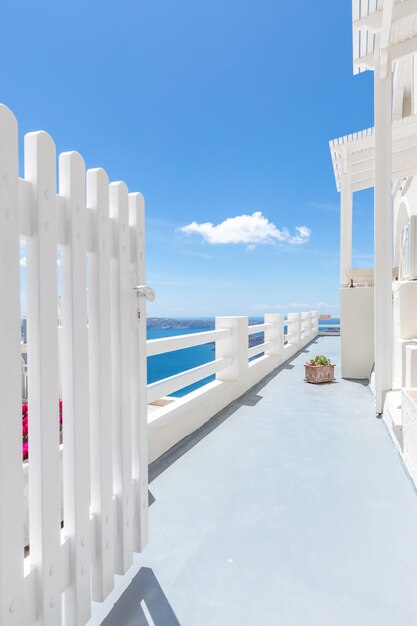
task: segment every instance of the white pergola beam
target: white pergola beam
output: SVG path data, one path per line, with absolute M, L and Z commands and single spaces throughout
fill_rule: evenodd
M 355 192 L 374 187 L 375 185 L 374 173 L 372 171 L 372 176 L 360 178 L 352 177 L 351 181 L 352 191 Z M 392 182 L 413 176 L 417 176 L 417 167 L 416 165 L 396 171 L 393 172 L 392 178 Z
M 390 51 L 390 58 L 391 62 L 398 60 L 400 58 L 412 55 L 417 53 L 417 35 L 401 42 L 391 45 L 389 49 Z M 357 66 L 364 67 L 371 70 L 374 69 L 375 63 L 375 56 L 373 52 L 362 57 L 355 58 L 353 63 Z
M 374 129 L 370 128 L 356 133 L 335 139 L 329 142 L 337 189 L 341 190 L 341 180 L 344 173 L 350 173 L 353 191 L 374 186 L 374 172 L 375 144 Z M 409 176 L 415 175 L 417 170 L 417 115 L 394 121 L 392 125 L 392 181 Z M 344 167 L 348 162 L 348 168 Z
M 383 8 L 375 12 L 353 20 L 353 25 L 354 29 L 362 30 L 366 30 L 371 33 L 375 34 L 380 33 L 383 22 Z M 399 22 L 408 18 L 411 18 L 417 15 L 417 0 L 404 0 L 403 2 L 393 5 L 392 12 L 392 24 L 393 26 Z
M 385 0 L 382 11 L 382 19 L 380 35 L 380 50 L 386 49 L 389 47 L 391 30 L 393 18 L 393 14 L 394 0 Z

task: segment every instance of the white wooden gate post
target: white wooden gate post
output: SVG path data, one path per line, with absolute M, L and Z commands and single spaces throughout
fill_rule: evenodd
M 106 172 L 102 169 L 87 170 L 87 206 L 91 208 L 94 234 L 92 239 L 93 251 L 88 260 L 88 305 L 89 339 L 90 403 L 91 447 L 91 511 L 96 520 L 96 557 L 92 566 L 93 599 L 102 602 L 114 587 L 114 523 L 112 449 L 112 405 L 110 292 L 110 250 L 111 238 L 109 218 L 109 182 Z
M 62 353 L 63 439 L 64 534 L 69 542 L 70 564 L 70 585 L 65 593 L 65 626 L 82 626 L 89 620 L 91 612 L 90 570 L 91 548 L 91 525 L 89 512 L 90 500 L 90 436 L 89 413 L 89 364 L 87 318 L 87 217 L 85 191 L 85 166 L 82 157 L 77 152 L 61 153 L 59 160 L 59 194 L 65 198 L 66 241 L 61 251 L 62 326 L 60 330 Z
M 270 346 L 266 348 L 265 353 L 267 355 L 271 355 L 276 356 L 282 354 L 284 350 L 284 315 L 280 314 L 265 314 L 264 318 L 264 322 L 268 324 L 273 324 L 274 328 L 266 329 L 264 334 L 265 342 L 271 342 Z
M 24 622 L 23 583 L 23 486 L 22 463 L 22 425 L 20 385 L 21 372 L 20 341 L 20 283 L 18 179 L 18 147 L 17 124 L 15 117 L 8 108 L 0 104 L 0 290 L 2 301 L 0 311 L 0 623 L 4 626 L 21 626 Z
M 393 245 L 392 208 L 392 76 L 391 63 L 388 61 L 388 70 L 385 78 L 381 78 L 380 57 L 378 50 L 375 54 L 374 82 L 375 156 L 374 228 L 374 299 L 375 337 L 375 378 L 376 410 L 378 414 L 382 413 L 385 392 L 392 388 L 393 331 L 392 312 L 392 249 Z
M 138 300 L 134 287 L 140 285 L 146 285 L 145 242 L 145 216 L 144 197 L 139 193 L 130 193 L 129 198 L 129 222 L 132 230 L 131 277 L 132 298 L 131 319 L 131 367 L 132 437 L 132 471 L 135 494 L 135 523 L 134 540 L 135 550 L 140 552 L 145 548 L 148 542 L 148 461 L 147 398 L 147 368 L 146 345 L 146 298 Z
M 25 177 L 31 184 L 33 208 L 32 219 L 33 232 L 27 244 L 27 281 L 28 369 L 29 431 L 29 456 L 30 460 L 29 483 L 30 557 L 32 566 L 36 568 L 38 613 L 43 626 L 61 624 L 60 536 L 61 524 L 59 433 L 58 325 L 57 304 L 57 222 L 56 199 L 56 155 L 55 146 L 49 135 L 43 131 L 25 135 Z
M 216 374 L 216 379 L 224 381 L 238 381 L 245 382 L 248 374 L 248 318 L 245 316 L 239 316 L 235 317 L 229 316 L 216 317 L 215 322 L 216 329 L 230 329 L 231 333 L 230 337 L 220 339 L 216 341 L 215 348 L 216 359 L 223 358 L 231 359 L 231 365 Z

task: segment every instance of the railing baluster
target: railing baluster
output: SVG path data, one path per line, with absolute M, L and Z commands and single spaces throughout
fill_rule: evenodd
M 270 342 L 270 346 L 266 349 L 266 354 L 272 356 L 279 356 L 284 351 L 284 315 L 280 314 L 265 314 L 265 323 L 273 325 L 271 327 L 265 330 L 265 342 Z

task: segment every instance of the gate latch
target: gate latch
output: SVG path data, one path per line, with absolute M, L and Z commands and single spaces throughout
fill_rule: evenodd
M 141 286 L 136 286 L 133 288 L 137 293 L 137 297 L 144 297 L 149 301 L 151 302 L 155 300 L 156 295 L 154 290 L 150 287 L 146 285 L 139 285 Z
M 146 285 L 138 285 L 140 286 L 136 286 L 132 289 L 136 290 L 138 302 L 137 313 L 137 318 L 139 321 L 141 317 L 141 313 L 139 303 L 139 299 L 140 297 L 144 297 L 149 301 L 151 302 L 155 300 L 156 295 L 154 290 L 150 287 Z

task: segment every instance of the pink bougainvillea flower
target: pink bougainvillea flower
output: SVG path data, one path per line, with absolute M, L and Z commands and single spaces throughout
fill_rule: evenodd
M 28 403 L 22 403 L 22 438 L 23 456 L 23 460 L 28 460 Z M 59 427 L 60 433 L 62 430 L 62 400 L 59 400 Z

